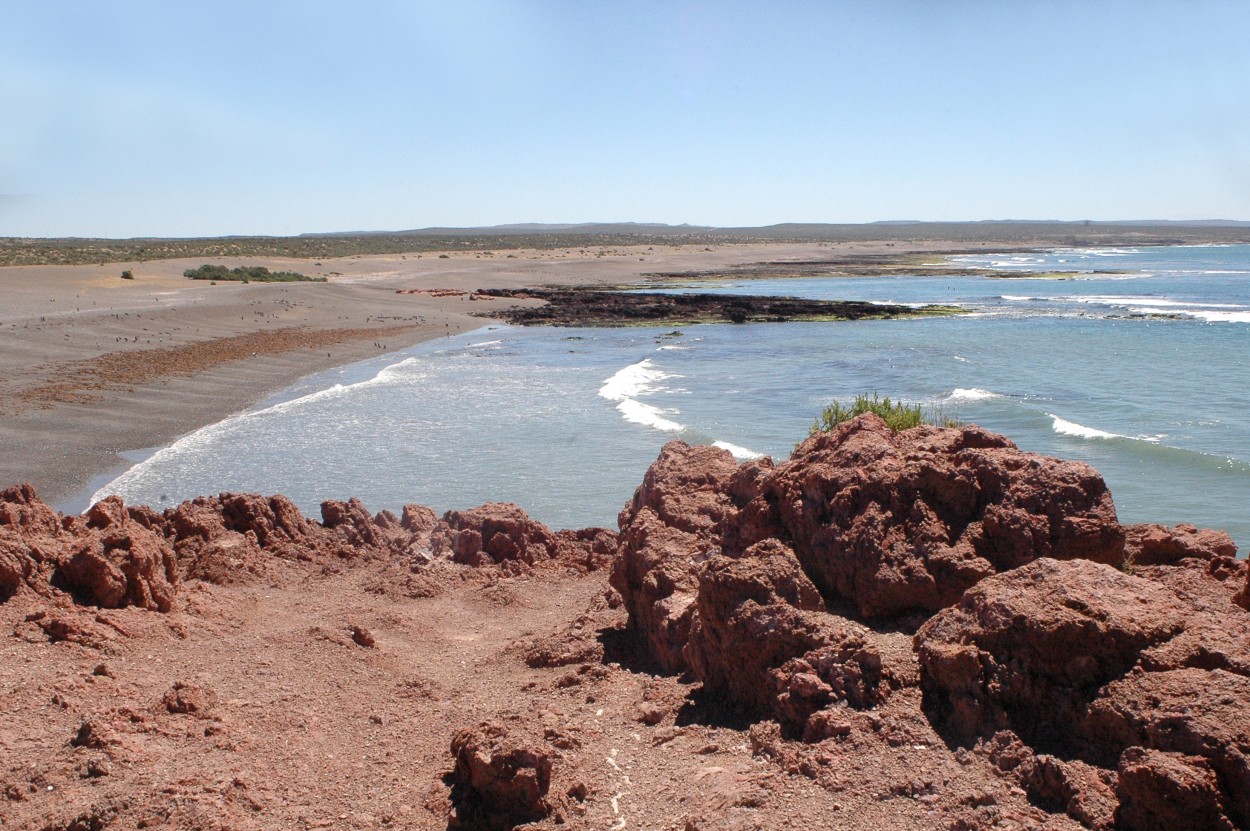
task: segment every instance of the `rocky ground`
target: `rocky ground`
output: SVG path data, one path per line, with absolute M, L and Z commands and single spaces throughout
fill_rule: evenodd
M 737 464 L 724 450 L 668 444 L 620 515 L 620 530 L 550 531 L 507 504 L 437 515 L 419 505 L 371 517 L 357 501 L 324 503 L 320 523 L 303 517 L 286 498 L 227 494 L 201 498 L 162 513 L 108 499 L 81 517 L 58 516 L 26 486 L 0 492 L 0 826 L 27 829 L 469 828 L 728 829 L 1222 829 L 1250 824 L 1250 618 L 1246 566 L 1225 534 L 1188 527 L 1120 526 L 1103 480 L 1089 466 L 1032 455 L 981 429 L 920 427 L 897 435 L 871 415 L 804 441 L 789 461 Z

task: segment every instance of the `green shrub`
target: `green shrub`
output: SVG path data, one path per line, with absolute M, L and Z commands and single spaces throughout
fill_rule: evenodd
M 199 280 L 250 282 L 326 282 L 326 277 L 311 277 L 293 272 L 272 272 L 264 266 L 243 266 L 228 270 L 225 266 L 205 264 L 197 268 L 184 271 L 184 276 L 190 279 Z
M 882 418 L 891 429 L 897 432 L 924 424 L 934 424 L 947 427 L 960 426 L 958 421 L 947 417 L 938 410 L 926 411 L 920 404 L 910 404 L 900 401 L 893 401 L 888 397 L 881 399 L 875 391 L 870 398 L 867 394 L 857 395 L 850 407 L 836 401 L 824 408 L 813 424 L 810 433 L 832 430 L 837 425 L 869 412 L 874 413 Z

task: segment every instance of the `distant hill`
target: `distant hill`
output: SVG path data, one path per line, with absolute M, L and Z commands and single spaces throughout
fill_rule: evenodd
M 748 242 L 847 242 L 858 241 L 956 244 L 981 250 L 996 243 L 1015 246 L 1064 247 L 1224 243 L 1250 243 L 1250 222 L 1217 219 L 1196 221 L 1141 220 L 1125 221 L 988 220 L 973 222 L 934 222 L 915 220 L 891 220 L 861 224 L 811 223 L 783 223 L 760 227 L 721 227 L 651 223 L 526 223 L 466 228 L 436 227 L 398 231 L 368 231 L 305 234 L 291 237 L 243 236 L 200 238 L 66 239 L 0 238 L 0 265 L 105 263 L 216 257 L 282 257 L 316 259 L 358 255 L 414 253 L 453 250 L 485 251 L 530 248 L 683 244 L 704 246 Z

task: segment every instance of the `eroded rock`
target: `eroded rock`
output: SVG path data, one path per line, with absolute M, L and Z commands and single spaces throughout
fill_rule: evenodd
M 551 811 L 547 798 L 556 753 L 543 742 L 523 740 L 513 735 L 504 726 L 493 723 L 483 723 L 475 727 L 463 729 L 456 734 L 450 746 L 455 766 L 451 776 L 455 827 L 485 831 L 505 831 L 517 825 L 542 819 Z
M 810 578 L 825 595 L 849 598 L 864 616 L 896 615 L 911 610 L 936 611 L 957 602 L 965 590 L 991 574 L 1013 568 L 1040 557 L 1064 559 L 1082 558 L 1117 566 L 1123 563 L 1124 537 L 1109 493 L 1099 473 L 1086 465 L 1019 451 L 1008 439 L 973 426 L 959 428 L 919 427 L 895 434 L 878 416 L 866 415 L 805 439 L 790 459 L 759 479 L 760 493 L 741 510 L 745 521 L 768 528 L 758 517 L 774 512 Z
M 1180 633 L 1185 625 L 1180 600 L 1163 586 L 1084 559 L 1063 562 L 1046 558 L 987 579 L 968 591 L 959 604 L 934 616 L 915 636 L 927 705 L 938 724 L 959 742 L 1010 728 L 1035 747 L 1051 748 L 1075 734 L 1085 708 L 1104 684 L 1122 676 L 1138 661 L 1143 651 Z
M 1185 558 L 1211 560 L 1219 557 L 1232 558 L 1236 556 L 1237 548 L 1230 536 L 1226 532 L 1210 529 L 1200 529 L 1193 525 L 1181 523 L 1171 528 L 1156 524 L 1141 524 L 1125 526 L 1126 538 L 1126 559 L 1135 566 L 1142 566 L 1174 564 Z

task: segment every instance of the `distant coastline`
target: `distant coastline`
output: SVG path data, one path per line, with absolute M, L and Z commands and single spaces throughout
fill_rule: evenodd
M 400 253 L 298 258 L 259 255 L 207 257 L 201 250 L 183 250 L 184 258 L 152 260 L 148 256 L 170 251 L 171 241 L 0 240 L 0 263 L 77 257 L 93 264 L 0 266 L 0 282 L 6 297 L 0 320 L 0 442 L 12 450 L 0 463 L 0 482 L 32 481 L 44 497 L 55 502 L 82 490 L 92 479 L 125 463 L 122 452 L 159 446 L 248 407 L 312 373 L 482 326 L 484 316 L 518 305 L 540 306 L 541 298 L 492 297 L 481 291 L 561 286 L 637 286 L 684 277 L 829 271 L 831 261 L 860 273 L 908 273 L 950 270 L 943 257 L 966 252 L 1021 251 L 1068 245 L 1222 244 L 1250 238 L 1250 228 L 1012 224 L 780 226 L 789 234 L 825 232 L 826 239 L 760 242 L 726 232 L 716 244 L 704 230 L 639 228 L 609 244 L 593 244 L 594 235 L 566 233 L 459 234 L 450 250 L 423 250 L 426 245 L 447 244 L 451 236 L 411 234 L 250 238 L 260 250 L 365 244 L 409 248 Z M 325 283 L 212 285 L 183 278 L 183 271 L 203 265 L 205 258 L 224 267 L 257 266 L 327 278 Z M 222 239 L 194 241 L 198 246 L 224 249 L 237 243 Z M 505 239 L 511 244 L 541 242 L 541 247 L 490 248 Z

